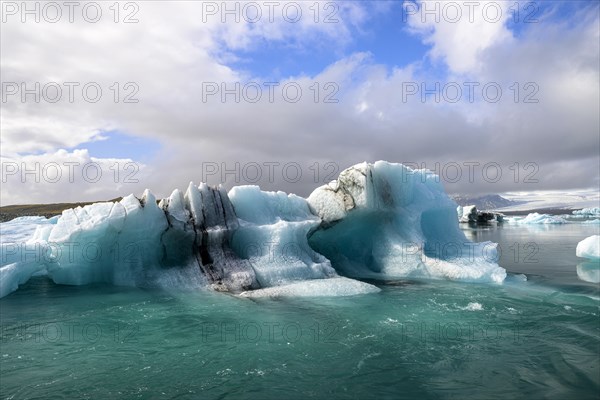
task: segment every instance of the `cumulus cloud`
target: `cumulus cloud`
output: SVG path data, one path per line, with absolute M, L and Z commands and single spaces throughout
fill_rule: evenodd
M 425 43 L 431 45 L 430 55 L 433 59 L 440 60 L 446 63 L 451 71 L 457 74 L 472 74 L 481 70 L 484 66 L 482 55 L 485 51 L 502 43 L 511 42 L 513 37 L 506 24 L 511 17 L 511 10 L 515 3 L 494 1 L 460 2 L 448 2 L 425 0 L 414 2 L 405 2 L 405 9 L 408 15 L 408 26 L 411 31 L 422 36 Z
M 125 193 L 139 193 L 143 188 L 143 182 L 149 178 L 152 168 L 130 159 L 108 158 L 100 158 L 92 157 L 87 150 L 75 150 L 70 152 L 65 150 L 59 150 L 55 152 L 15 157 L 1 157 L 3 190 L 2 197 L 3 204 L 19 204 L 24 197 L 30 197 L 39 201 L 47 199 L 73 199 L 73 201 L 90 201 L 120 197 Z
M 419 13 L 410 15 L 405 28 L 429 46 L 430 53 L 408 65 L 381 65 L 366 51 L 357 51 L 350 44 L 376 20 L 378 12 L 399 12 L 395 5 L 342 2 L 335 15 L 340 23 L 315 23 L 309 2 L 299 2 L 306 17 L 293 25 L 280 16 L 273 22 L 251 23 L 222 23 L 220 14 L 206 15 L 201 4 L 193 2 L 143 2 L 137 14 L 139 24 L 116 24 L 109 19 L 93 25 L 82 21 L 72 24 L 24 24 L 10 20 L 2 26 L 2 82 L 63 82 L 98 83 L 104 94 L 95 104 L 80 98 L 72 102 L 21 101 L 17 94 L 2 104 L 2 162 L 45 161 L 95 157 L 68 150 L 102 138 L 103 132 L 114 130 L 161 142 L 160 156 L 140 168 L 139 184 L 94 183 L 82 181 L 67 188 L 41 182 L 33 186 L 16 181 L 3 182 L 2 203 L 65 201 L 108 198 L 148 188 L 165 197 L 175 187 L 184 188 L 190 180 L 227 184 L 258 184 L 269 190 L 280 189 L 305 195 L 344 168 L 360 161 L 384 159 L 427 167 L 440 172 L 449 191 L 466 193 L 585 188 L 598 185 L 599 80 L 598 73 L 598 6 L 590 6 L 565 20 L 543 19 L 514 36 L 506 16 L 493 24 L 482 18 L 451 23 L 422 21 Z M 263 85 L 268 79 L 230 66 L 238 50 L 251 51 L 273 41 L 309 48 L 325 41 L 340 45 L 344 54 L 314 75 L 288 76 L 270 88 Z M 439 82 L 441 101 L 437 102 L 435 93 L 422 98 L 422 91 L 434 88 Z M 134 162 L 138 160 L 95 160 L 109 168 L 115 162 Z M 447 100 L 458 86 L 463 94 L 456 102 Z M 490 100 L 497 86 L 503 91 L 497 103 Z M 223 93 L 222 88 L 233 90 L 239 82 L 239 96 Z M 259 82 L 262 96 L 254 102 L 257 87 L 250 82 Z M 498 164 L 503 174 L 497 181 L 492 173 Z M 125 96 L 133 93 L 137 103 L 124 103 Z M 455 180 L 456 163 L 461 167 L 462 178 Z M 443 66 L 430 69 L 430 60 Z M 207 88 L 219 90 L 208 96 Z M 115 81 L 119 92 L 115 103 Z M 473 101 L 467 96 L 473 87 Z M 531 181 L 523 182 L 533 172 Z

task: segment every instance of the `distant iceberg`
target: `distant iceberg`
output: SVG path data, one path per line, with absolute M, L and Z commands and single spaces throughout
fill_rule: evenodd
M 504 222 L 505 217 L 503 213 L 493 212 L 479 211 L 475 205 L 469 205 L 465 206 L 458 206 L 457 209 L 458 218 L 460 223 L 466 223 L 486 225 L 491 222 L 495 222 L 500 223 Z
M 317 189 L 307 199 L 281 192 L 265 192 L 254 186 L 235 187 L 228 193 L 221 187 L 190 184 L 185 193 L 175 189 L 169 197 L 158 201 L 147 189 L 141 198 L 130 195 L 117 202 L 99 203 L 63 211 L 61 216 L 52 220 L 37 218 L 1 224 L 3 228 L 10 227 L 12 233 L 2 237 L 2 266 L 0 270 L 0 297 L 7 295 L 36 274 L 46 274 L 56 283 L 78 285 L 96 282 L 143 287 L 207 288 L 253 296 L 311 295 L 351 295 L 379 291 L 375 286 L 348 278 L 381 278 L 413 277 L 502 283 L 507 272 L 497 264 L 496 243 L 470 243 L 459 228 L 456 213 L 456 204 L 448 197 L 434 174 L 426 170 L 413 170 L 400 164 L 377 162 L 359 164 L 342 172 L 339 179 Z
M 572 212 L 573 215 L 577 215 L 587 217 L 593 217 L 600 216 L 600 207 L 593 207 L 591 208 L 584 208 L 580 210 L 576 210 Z
M 548 215 L 548 214 L 531 213 L 524 217 L 514 217 L 505 219 L 510 223 L 517 224 L 564 224 L 568 221 L 559 216 Z
M 594 219 L 592 220 L 588 220 L 582 222 L 585 224 L 600 224 L 600 219 Z

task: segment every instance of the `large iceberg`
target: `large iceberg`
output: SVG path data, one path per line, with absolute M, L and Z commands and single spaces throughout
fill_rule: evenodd
M 228 193 L 221 187 L 190 184 L 185 193 L 175 189 L 169 197 L 159 201 L 147 190 L 140 199 L 131 194 L 118 202 L 97 203 L 64 211 L 59 218 L 28 221 L 27 234 L 15 228 L 12 236 L 3 234 L 0 274 L 0 297 L 10 293 L 35 274 L 46 274 L 56 283 L 78 285 L 96 282 L 145 287 L 206 288 L 243 294 L 248 297 L 322 294 L 351 295 L 378 291 L 375 286 L 348 278 L 378 278 L 414 277 L 474 281 L 503 282 L 507 272 L 497 265 L 496 245 L 492 243 L 471 243 L 458 228 L 455 203 L 445 194 L 435 175 L 428 170 L 412 170 L 400 164 L 379 163 L 360 164 L 341 172 L 339 179 L 315 190 L 307 199 L 281 192 L 265 192 L 254 186 L 233 187 Z

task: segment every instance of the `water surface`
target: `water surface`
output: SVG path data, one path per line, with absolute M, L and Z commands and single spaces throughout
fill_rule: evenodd
M 148 398 L 259 399 L 390 398 L 455 399 L 536 398 L 577 399 L 597 398 L 600 391 L 600 289 L 597 283 L 582 281 L 577 274 L 576 242 L 599 231 L 597 226 L 569 224 L 560 226 L 531 227 L 509 226 L 471 229 L 468 234 L 477 241 L 490 240 L 498 242 L 502 251 L 500 264 L 512 274 L 504 285 L 458 283 L 439 281 L 408 281 L 374 282 L 382 289 L 381 293 L 342 298 L 246 299 L 214 292 L 164 291 L 104 286 L 59 286 L 40 276 L 0 301 L 1 337 L 0 348 L 1 398 Z M 523 283 L 515 274 L 526 274 L 529 279 Z M 516 244 L 519 256 L 509 247 Z M 533 243 L 535 252 L 525 245 Z

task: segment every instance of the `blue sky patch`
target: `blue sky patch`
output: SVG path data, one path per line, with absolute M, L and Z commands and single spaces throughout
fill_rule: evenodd
M 119 131 L 110 131 L 106 132 L 102 132 L 100 136 L 108 137 L 108 139 L 87 142 L 73 149 L 87 149 L 90 155 L 97 158 L 127 158 L 138 161 L 144 162 L 149 161 L 158 153 L 161 148 L 161 144 L 155 140 L 128 135 Z

